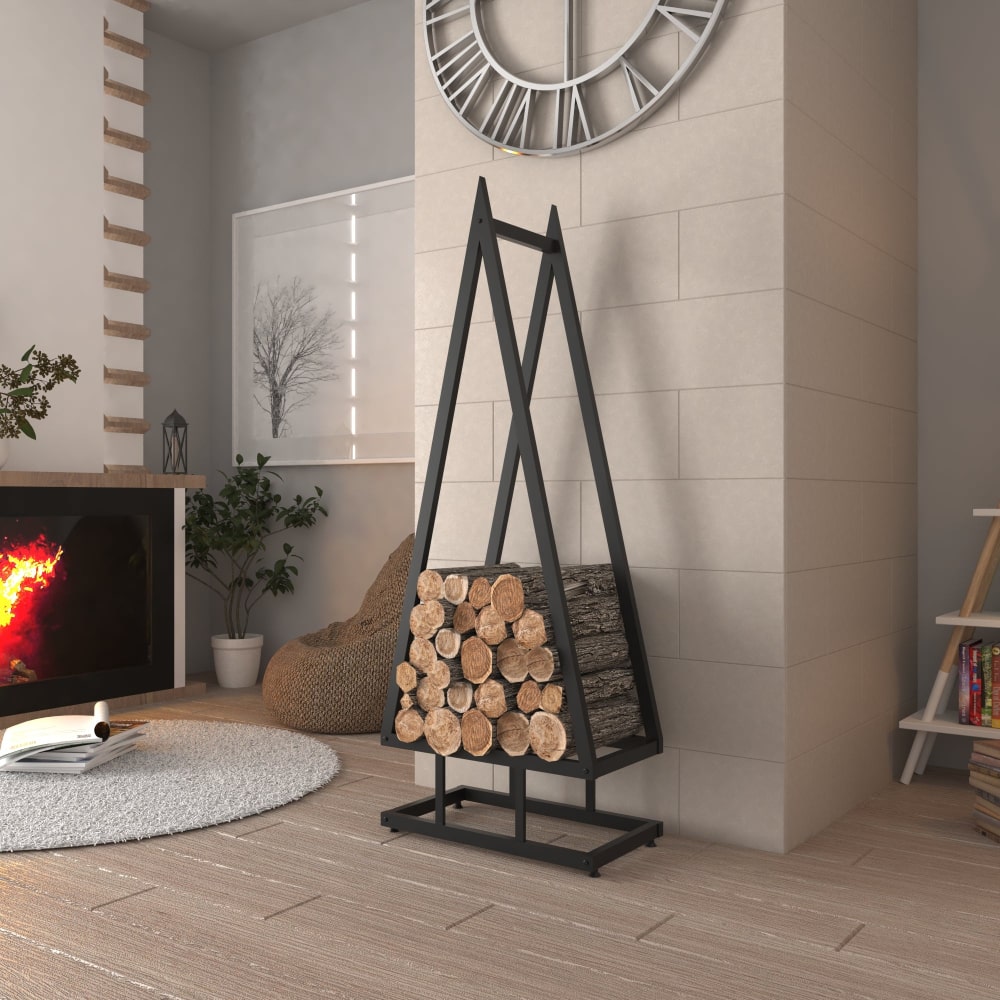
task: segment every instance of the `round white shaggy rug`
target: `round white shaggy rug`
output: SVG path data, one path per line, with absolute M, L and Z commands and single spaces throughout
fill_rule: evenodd
M 121 842 L 200 828 L 257 814 L 299 798 L 331 780 L 341 768 L 336 752 L 312 737 L 279 729 L 237 723 L 151 720 L 135 750 L 83 774 L 43 774 L 0 771 L 0 851 L 22 851 Z

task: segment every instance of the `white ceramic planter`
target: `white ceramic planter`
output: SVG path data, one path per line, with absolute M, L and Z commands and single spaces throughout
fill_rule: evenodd
M 259 671 L 263 641 L 263 635 L 249 633 L 243 638 L 230 639 L 226 634 L 212 635 L 211 642 L 215 670 L 219 686 L 226 688 L 250 687 L 256 684 Z
M 9 457 L 9 444 L 8 440 L 4 438 L 0 438 L 0 470 L 4 467 Z

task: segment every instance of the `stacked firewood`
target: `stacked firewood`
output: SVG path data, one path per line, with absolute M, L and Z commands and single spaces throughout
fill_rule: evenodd
M 396 666 L 395 678 L 401 694 L 394 732 L 400 741 L 411 744 L 423 738 L 437 754 L 450 755 L 461 749 L 478 758 L 497 748 L 514 757 L 532 753 L 549 762 L 573 755 L 576 745 L 558 652 L 554 647 L 549 606 L 541 569 L 506 565 L 452 570 L 423 570 L 417 581 L 417 602 L 409 616 L 411 639 L 407 659 Z M 595 746 L 608 745 L 642 731 L 642 720 L 611 566 L 563 567 L 562 576 L 586 710 Z

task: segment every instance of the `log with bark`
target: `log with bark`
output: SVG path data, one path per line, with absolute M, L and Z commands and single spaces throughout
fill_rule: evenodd
M 587 706 L 588 718 L 595 747 L 606 746 L 636 734 L 642 730 L 642 721 L 638 700 L 633 694 L 615 697 Z M 529 740 L 531 748 L 542 759 L 551 762 L 573 754 L 577 750 L 572 723 L 567 712 L 557 715 L 539 710 L 532 714 L 529 720 Z
M 495 566 L 424 571 L 417 583 L 421 601 L 410 613 L 412 639 L 409 661 L 397 668 L 397 681 L 409 703 L 401 708 L 428 713 L 421 721 L 425 734 L 433 727 L 437 746 L 452 747 L 456 729 L 468 728 L 476 756 L 484 754 L 495 744 L 514 756 L 531 750 L 551 762 L 575 752 L 572 720 L 565 692 L 566 682 L 554 640 L 548 596 L 541 567 Z M 587 716 L 597 746 L 616 742 L 642 730 L 642 720 L 611 566 L 562 567 L 567 612 Z

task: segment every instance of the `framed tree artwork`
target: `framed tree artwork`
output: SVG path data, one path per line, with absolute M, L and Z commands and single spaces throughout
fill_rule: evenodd
M 272 466 L 413 461 L 414 448 L 413 343 L 413 179 L 409 177 L 234 214 L 233 222 L 233 455 L 269 454 Z

